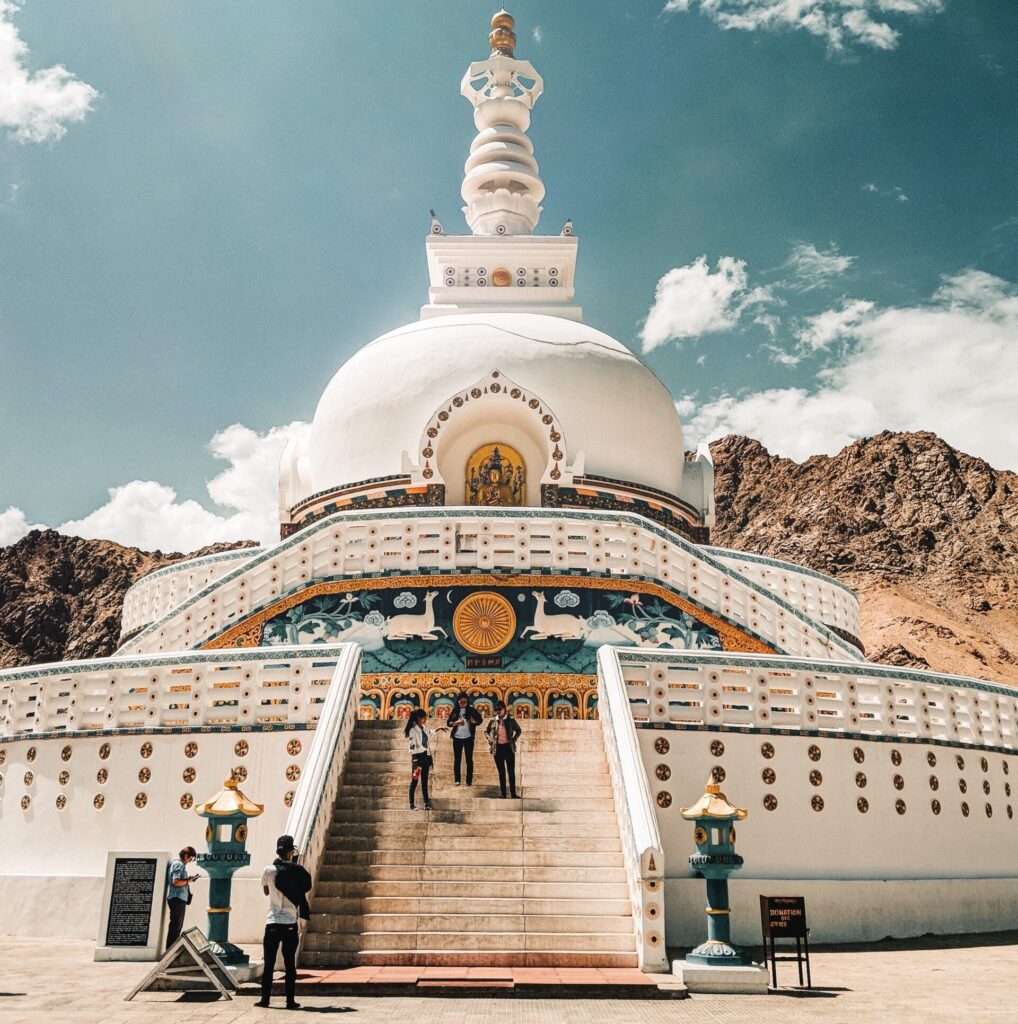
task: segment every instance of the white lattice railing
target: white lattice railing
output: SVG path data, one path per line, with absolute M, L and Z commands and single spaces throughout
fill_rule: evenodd
M 317 721 L 344 645 L 318 645 L 152 655 L 43 665 L 0 671 L 0 737 L 36 734 L 127 729 L 280 724 L 312 725 Z
M 532 570 L 592 572 L 616 577 L 649 579 L 674 588 L 793 656 L 859 659 L 859 653 L 851 645 L 786 602 L 703 551 L 634 514 L 534 509 L 522 510 L 463 508 L 335 515 L 264 551 L 190 598 L 125 644 L 123 653 L 193 649 L 277 599 L 323 578 L 356 577 L 387 572 L 470 571 L 528 572 Z
M 727 549 L 711 547 L 704 550 L 725 564 L 775 594 L 812 619 L 837 628 L 856 638 L 861 636 L 858 598 L 852 590 L 835 579 L 822 573 L 779 560 Z
M 602 647 L 598 653 L 598 709 L 604 737 L 630 890 L 640 968 L 648 972 L 668 971 L 665 936 L 663 879 L 664 875 L 664 855 L 655 811 L 630 709 L 628 695 L 618 659 L 610 647 Z
M 122 614 L 121 635 L 130 634 L 169 612 L 173 608 L 258 553 L 259 548 L 246 548 L 207 556 L 174 564 L 144 576 L 129 588 L 125 594 Z
M 1018 691 L 978 680 L 863 663 L 806 661 L 751 655 L 703 652 L 649 652 L 639 649 L 601 649 L 599 655 L 618 659 L 635 721 L 722 726 L 735 729 L 776 729 L 842 732 L 898 738 L 920 738 L 1018 750 Z
M 293 837 L 303 862 L 316 884 L 325 851 L 332 820 L 332 813 L 357 721 L 360 695 L 360 648 L 354 644 L 341 645 L 335 672 L 332 678 L 288 817 L 285 832 Z

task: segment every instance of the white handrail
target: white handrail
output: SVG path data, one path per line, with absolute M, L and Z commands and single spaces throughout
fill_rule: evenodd
M 316 885 L 332 819 L 331 809 L 336 798 L 358 716 L 360 685 L 361 648 L 357 644 L 350 643 L 342 645 L 334 673 L 287 820 L 286 833 L 293 837 L 296 848 L 301 852 L 302 860 Z
M 613 646 L 602 646 L 598 652 L 598 707 L 611 773 L 613 792 L 621 832 L 634 916 L 640 968 L 647 972 L 660 972 L 668 969 L 665 941 L 663 892 L 664 854 L 654 807 L 618 656 Z

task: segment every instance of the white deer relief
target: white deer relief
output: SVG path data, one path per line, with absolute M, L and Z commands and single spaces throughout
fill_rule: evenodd
M 540 640 L 552 638 L 566 639 L 582 639 L 590 629 L 587 620 L 581 616 L 566 614 L 549 614 L 545 612 L 545 593 L 538 591 L 532 591 L 537 603 L 534 615 L 534 625 L 526 627 L 520 635 L 521 639 L 533 632 L 532 640 Z
M 423 640 L 438 640 L 436 633 L 440 633 L 448 639 L 448 635 L 443 628 L 435 625 L 435 617 L 432 605 L 439 592 L 434 591 L 428 591 L 425 597 L 425 611 L 419 615 L 405 614 L 391 616 L 386 620 L 385 635 L 390 640 L 404 640 L 414 638 L 419 638 Z

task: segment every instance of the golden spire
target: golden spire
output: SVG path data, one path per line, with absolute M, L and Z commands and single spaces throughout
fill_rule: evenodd
M 264 805 L 257 804 L 247 798 L 238 787 L 238 781 L 235 775 L 231 772 L 230 776 L 225 780 L 223 788 L 208 801 L 194 807 L 197 814 L 207 817 L 232 816 L 239 813 L 247 817 L 259 816 L 264 811 Z
M 512 16 L 503 8 L 491 18 L 491 31 L 489 35 L 489 40 L 492 56 L 502 55 L 513 58 L 516 42 L 516 37 L 513 31 L 515 23 Z
M 737 808 L 729 802 L 712 772 L 708 778 L 704 793 L 695 804 L 687 808 L 680 808 L 680 813 L 685 819 L 706 818 L 731 819 L 744 820 L 748 814 L 748 810 Z

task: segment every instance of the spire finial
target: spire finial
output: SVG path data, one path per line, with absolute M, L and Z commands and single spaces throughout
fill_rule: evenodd
M 516 37 L 513 30 L 515 25 L 514 19 L 503 7 L 491 18 L 491 31 L 489 35 L 489 40 L 492 56 L 501 55 L 513 58 L 516 41 Z

